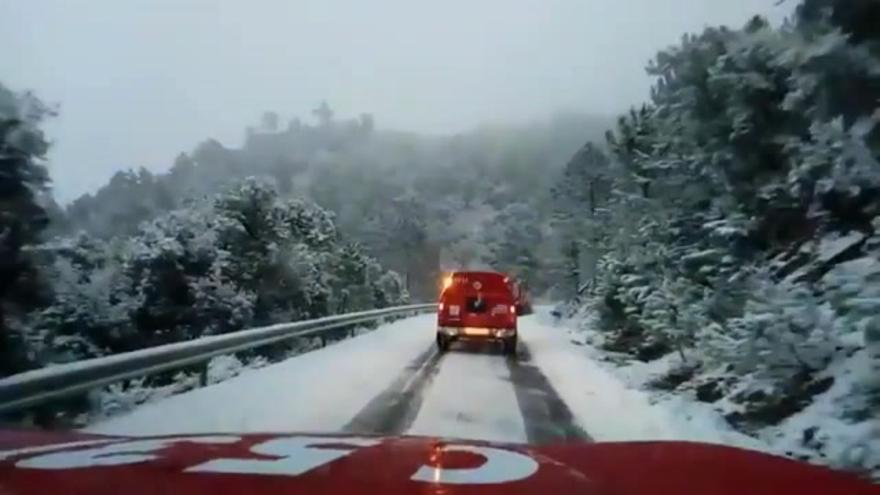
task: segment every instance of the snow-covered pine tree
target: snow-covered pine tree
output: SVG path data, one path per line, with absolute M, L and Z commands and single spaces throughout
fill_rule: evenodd
M 53 111 L 30 93 L 17 94 L 0 84 L 0 178 L 0 376 L 20 371 L 34 366 L 28 350 L 33 341 L 32 330 L 15 323 L 29 310 L 39 306 L 43 298 L 43 288 L 39 278 L 33 254 L 29 249 L 39 241 L 49 219 L 37 196 L 48 188 L 49 177 L 43 161 L 50 145 L 40 127 L 45 118 L 52 115 Z
M 552 239 L 561 258 L 556 269 L 560 277 L 566 280 L 564 293 L 569 297 L 577 295 L 584 283 L 591 281 L 595 273 L 596 263 L 605 250 L 603 239 L 607 234 L 604 230 L 607 226 L 607 204 L 609 199 L 611 178 L 610 161 L 605 152 L 592 143 L 587 143 L 568 163 L 552 192 Z
M 484 232 L 485 243 L 488 247 L 489 257 L 485 260 L 488 264 L 496 269 L 510 274 L 529 283 L 531 287 L 535 287 L 541 265 L 537 257 L 536 250 L 542 241 L 543 234 L 540 223 L 540 219 L 534 205 L 526 203 L 513 203 L 497 214 L 491 223 Z

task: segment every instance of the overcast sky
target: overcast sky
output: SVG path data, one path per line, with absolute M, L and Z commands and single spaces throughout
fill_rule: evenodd
M 779 23 L 793 7 L 791 0 L 776 8 L 776 0 L 73 0 L 0 0 L 0 81 L 15 90 L 32 89 L 44 100 L 60 104 L 61 115 L 46 127 L 54 143 L 50 157 L 57 198 L 65 202 L 104 183 L 116 169 L 144 166 L 155 171 L 166 171 L 176 154 L 211 136 L 230 146 L 240 145 L 244 127 L 257 122 L 263 110 L 277 110 L 285 120 L 295 115 L 307 118 L 318 102 L 325 98 L 341 117 L 371 111 L 380 127 L 443 133 L 463 130 L 485 122 L 516 122 L 539 118 L 563 108 L 609 115 L 645 99 L 650 83 L 642 68 L 657 50 L 676 42 L 682 33 L 721 23 L 738 27 L 757 12 Z

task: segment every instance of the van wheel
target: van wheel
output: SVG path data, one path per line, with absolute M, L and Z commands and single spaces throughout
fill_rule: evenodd
M 448 351 L 450 346 L 450 342 L 449 338 L 442 335 L 438 334 L 436 340 L 438 350 L 440 353 L 444 353 Z
M 513 337 L 506 339 L 502 342 L 503 352 L 505 355 L 512 356 L 516 356 L 517 344 L 517 337 Z

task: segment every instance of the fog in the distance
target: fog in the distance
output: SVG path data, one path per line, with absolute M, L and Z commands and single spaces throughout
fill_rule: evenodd
M 380 126 L 432 133 L 456 132 L 485 122 L 515 122 L 543 117 L 560 108 L 610 115 L 646 98 L 650 82 L 642 68 L 657 50 L 678 41 L 682 33 L 717 24 L 740 25 L 757 12 L 778 23 L 792 8 L 791 1 L 776 7 L 776 0 L 713 1 L 709 0 L 447 0 L 442 2 L 318 0 L 314 1 L 104 0 L 1 0 L 0 5 L 0 41 L 6 50 L 0 61 L 0 77 L 15 90 L 32 89 L 44 100 L 60 103 L 61 115 L 46 128 L 55 143 L 51 156 L 56 195 L 63 202 L 101 185 L 116 169 L 143 166 L 155 171 L 166 170 L 176 154 L 211 136 L 229 145 L 238 145 L 246 125 L 256 122 L 264 109 L 304 117 L 324 98 L 341 116 L 372 112 Z

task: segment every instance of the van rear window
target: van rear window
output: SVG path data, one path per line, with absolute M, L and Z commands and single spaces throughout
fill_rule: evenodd
M 458 272 L 453 274 L 453 286 L 465 288 L 468 290 L 475 290 L 481 292 L 511 292 L 511 287 L 508 282 L 510 280 L 502 274 L 487 272 Z
M 468 297 L 466 301 L 466 309 L 468 313 L 484 313 L 487 311 L 488 301 L 484 298 Z

